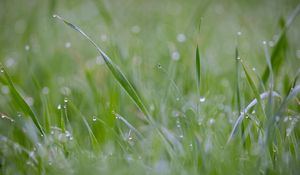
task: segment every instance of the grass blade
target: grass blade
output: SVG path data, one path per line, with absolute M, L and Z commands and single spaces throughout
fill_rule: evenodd
M 40 124 L 35 114 L 30 107 L 26 102 L 24 99 L 17 90 L 14 85 L 9 75 L 2 64 L 0 62 L 0 74 L 1 72 L 4 76 L 6 80 L 10 91 L 13 98 L 11 99 L 15 100 L 15 104 L 25 113 L 25 116 L 29 116 L 31 118 L 35 125 L 42 135 L 44 135 L 45 134 L 43 129 Z
M 197 85 L 197 89 L 200 97 L 200 78 L 201 80 L 200 76 L 201 72 L 200 73 L 201 69 L 201 64 L 200 59 L 199 48 L 197 44 L 196 53 L 196 71 Z
M 238 118 L 235 124 L 234 125 L 234 126 L 228 139 L 227 144 L 230 142 L 236 133 L 238 129 L 238 128 L 242 122 L 246 113 L 254 106 L 258 103 L 257 99 L 256 98 L 249 103 L 249 104 L 243 111 Z M 265 92 L 261 94 L 260 95 L 260 99 L 264 99 L 271 95 L 271 96 L 276 97 L 280 97 L 280 96 L 277 92 L 273 91 L 272 90 L 272 94 L 269 92 Z
M 274 72 L 275 71 L 274 73 L 278 72 L 280 66 L 283 60 L 283 57 L 280 57 L 279 54 L 284 50 L 285 50 L 287 42 L 286 33 L 289 28 L 293 22 L 300 11 L 300 4 L 298 4 L 294 11 L 292 13 L 288 18 L 282 31 L 279 36 L 279 38 L 277 42 L 274 47 L 273 51 L 271 55 L 271 59 L 270 59 L 272 67 L 274 67 Z M 265 84 L 268 79 L 270 74 L 270 72 L 268 66 L 267 66 L 263 74 L 262 79 Z M 277 66 L 275 67 L 273 66 Z
M 142 134 L 132 125 L 124 118 L 120 115 L 116 113 L 115 116 L 116 114 L 117 119 L 120 119 L 124 124 L 125 122 L 126 127 L 127 125 L 128 127 L 129 128 L 137 134 L 137 135 L 140 139 L 143 138 Z
M 243 68 L 246 75 L 246 76 L 248 83 L 250 86 L 259 105 L 259 107 L 264 114 L 264 111 L 261 98 L 258 90 L 255 84 L 254 79 L 256 77 L 253 71 L 254 70 L 252 70 L 246 65 L 242 63 L 241 63 Z
M 112 62 L 112 61 L 92 39 L 78 27 L 69 22 L 57 15 L 53 15 L 53 17 L 58 19 L 62 21 L 67 25 L 73 29 L 78 32 L 86 38 L 97 50 L 100 54 L 104 60 L 107 66 L 112 73 L 114 77 L 118 82 L 125 90 L 137 106 L 144 114 L 145 115 L 147 120 L 149 121 L 153 121 L 148 111 L 138 94 L 124 74 L 117 65 Z

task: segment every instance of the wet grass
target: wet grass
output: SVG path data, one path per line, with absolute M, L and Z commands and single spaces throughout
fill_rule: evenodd
M 0 81 L 0 174 L 199 174 L 298 174 L 300 170 L 299 90 L 299 19 L 298 15 L 300 7 L 296 2 L 274 1 L 258 2 L 200 2 L 154 1 L 148 2 L 127 1 L 122 4 L 108 1 L 62 2 L 51 0 L 47 5 L 32 1 L 34 11 L 28 11 L 21 5 L 16 5 L 17 1 L 1 1 L 0 7 L 6 11 L 0 14 L 1 29 L 0 40 L 0 60 L 1 64 Z M 17 9 L 22 16 L 12 15 Z

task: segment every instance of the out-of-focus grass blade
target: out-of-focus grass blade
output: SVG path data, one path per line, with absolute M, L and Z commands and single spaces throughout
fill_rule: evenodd
M 120 115 L 116 113 L 115 114 L 118 120 L 119 118 L 124 124 L 125 122 L 126 127 L 127 125 L 128 127 L 129 128 L 136 133 L 136 134 L 140 139 L 143 138 L 142 134 L 132 125 L 124 118 Z
M 251 69 L 246 65 L 242 63 L 241 63 L 243 68 L 246 75 L 247 80 L 254 94 L 255 98 L 256 98 L 259 105 L 259 107 L 264 114 L 263 104 L 262 106 L 262 100 L 261 100 L 259 92 L 255 84 L 254 78 L 256 78 L 256 77 L 252 69 Z
M 270 59 L 270 57 L 268 48 L 265 41 L 264 44 L 264 51 L 266 60 L 270 74 L 270 84 L 269 82 L 270 94 L 273 91 L 274 83 L 273 71 Z M 267 118 L 272 117 L 272 110 L 273 100 L 273 96 L 269 96 L 268 98 L 268 102 L 266 108 L 266 116 L 269 117 Z
M 240 59 L 239 54 L 237 46 L 235 51 L 236 67 L 236 78 L 235 76 L 236 80 L 236 94 L 237 106 L 239 114 L 240 114 L 241 110 L 241 100 L 240 85 L 240 81 L 239 83 L 240 77 Z
M 153 121 L 153 120 L 149 114 L 149 113 L 141 99 L 138 94 L 129 81 L 117 65 L 112 62 L 112 61 L 100 48 L 93 40 L 78 27 L 69 22 L 57 15 L 54 15 L 52 16 L 62 21 L 70 27 L 78 32 L 84 36 L 88 41 L 92 43 L 93 46 L 97 49 L 104 60 L 109 69 L 112 73 L 114 77 L 120 84 L 125 90 L 132 99 L 134 102 L 138 107 L 144 114 L 146 117 L 148 121 Z
M 279 111 L 278 109 L 277 115 L 280 116 L 287 107 L 289 101 L 295 97 L 300 91 L 300 85 L 298 85 L 293 88 L 292 89 L 289 94 L 284 100 L 280 106 Z
M 285 99 L 284 99 L 279 108 L 275 114 L 276 117 L 281 117 L 286 110 L 289 102 L 291 100 L 300 92 L 300 85 L 298 85 L 293 88 Z M 270 119 L 266 128 L 266 136 L 265 141 L 267 142 L 272 141 L 273 135 L 274 137 L 274 131 L 273 133 L 274 128 L 275 118 L 274 116 L 271 120 Z
M 273 51 L 271 55 L 271 64 L 274 69 L 275 72 L 273 73 L 277 73 L 282 63 L 284 58 L 282 57 L 280 57 L 280 53 L 286 49 L 287 41 L 286 33 L 290 26 L 293 22 L 294 21 L 296 16 L 299 14 L 300 10 L 300 4 L 298 4 L 294 11 L 292 13 L 288 18 L 287 21 L 284 26 L 282 31 L 279 36 L 279 38 L 277 42 L 274 47 Z M 270 74 L 270 72 L 268 66 L 267 66 L 263 74 L 262 79 L 265 84 L 268 79 Z
M 99 143 L 94 133 L 93 132 L 93 131 L 88 122 L 83 115 L 79 109 L 71 102 L 69 102 L 70 109 L 71 107 L 75 112 L 75 113 L 79 115 L 83 121 L 86 127 L 89 134 L 92 145 L 92 146 L 96 151 L 98 147 L 99 149 Z
M 7 82 L 9 89 L 11 93 L 10 94 L 12 95 L 12 99 L 14 100 L 16 105 L 23 111 L 25 115 L 30 117 L 33 121 L 35 125 L 38 129 L 42 135 L 44 135 L 44 131 L 39 122 L 35 114 L 30 107 L 23 98 L 17 90 L 14 85 L 9 75 L 2 64 L 0 62 L 0 74 L 3 74 Z
M 197 86 L 198 94 L 200 94 L 200 85 L 201 77 L 200 79 L 201 69 L 201 64 L 200 59 L 199 48 L 197 44 L 196 53 L 196 70 Z
M 228 139 L 227 144 L 230 142 L 236 133 L 238 129 L 238 128 L 242 122 L 244 118 L 244 117 L 251 108 L 256 105 L 258 101 L 257 101 L 256 97 L 255 99 L 251 101 L 251 102 L 243 111 L 240 115 L 235 123 L 230 135 Z M 265 92 L 261 94 L 260 95 L 260 99 L 264 99 L 271 95 L 271 96 L 275 97 L 279 97 L 280 99 L 280 96 L 277 92 L 273 91 L 272 91 L 272 95 L 270 92 Z

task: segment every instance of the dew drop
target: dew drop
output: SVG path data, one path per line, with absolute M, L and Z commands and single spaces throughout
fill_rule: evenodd
M 8 58 L 5 63 L 6 67 L 13 67 L 16 63 L 16 61 L 12 58 Z
M 32 106 L 34 103 L 34 99 L 31 97 L 25 97 L 25 102 L 30 106 Z
M 4 69 L 2 67 L 0 71 L 2 73 L 4 73 Z
M 186 36 L 182 33 L 181 33 L 177 35 L 177 41 L 180 42 L 185 42 L 186 40 Z
M 93 119 L 91 120 L 96 121 L 97 120 L 96 116 L 93 116 Z
M 8 94 L 9 93 L 9 89 L 8 86 L 2 86 L 1 88 L 1 92 L 4 94 Z
M 178 51 L 173 51 L 175 52 L 172 52 L 171 56 L 172 60 L 177 61 L 180 59 L 180 55 Z
M 65 97 L 64 102 L 67 103 L 68 101 L 67 97 L 66 99 Z
M 70 42 L 66 42 L 65 44 L 65 48 L 70 48 L 71 47 L 71 43 Z
M 183 135 L 182 134 L 178 137 L 183 138 Z
M 30 50 L 30 46 L 29 45 L 25 45 L 25 50 L 28 51 Z
M 254 71 L 256 71 L 256 68 L 254 67 L 251 69 Z
M 209 121 L 210 126 L 211 125 L 215 123 L 215 121 L 212 117 Z
M 59 110 L 61 109 L 61 105 L 60 103 L 57 107 L 58 111 Z
M 49 88 L 47 87 L 43 87 L 42 89 L 42 93 L 45 95 L 47 95 L 49 92 Z
M 237 33 L 238 36 L 241 36 L 242 34 L 241 30 L 240 32 L 239 30 Z
M 206 98 L 204 97 L 200 97 L 199 101 L 201 102 L 205 102 Z
M 261 42 L 265 45 L 268 43 L 265 41 Z

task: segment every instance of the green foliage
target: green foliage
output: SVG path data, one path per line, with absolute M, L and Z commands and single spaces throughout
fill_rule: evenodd
M 256 2 L 252 1 L 183 1 L 178 0 L 156 1 L 140 1 L 134 0 L 121 2 L 113 1 L 64 1 L 50 0 L 46 3 L 35 1 L 22 2 L 17 0 L 7 1 L 0 1 L 0 60 L 1 64 L 0 83 L 0 174 L 182 174 L 296 174 L 300 173 L 299 80 L 299 21 L 297 17 L 300 10 L 300 5 L 293 1 L 287 3 L 282 0 Z M 52 15 L 82 35 L 84 39 L 80 38 L 51 17 Z M 68 21 L 75 21 L 78 26 Z M 89 37 L 87 33 L 94 35 Z

